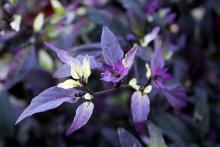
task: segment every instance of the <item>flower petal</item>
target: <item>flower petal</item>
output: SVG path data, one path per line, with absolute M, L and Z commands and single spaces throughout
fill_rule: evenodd
M 134 61 L 135 56 L 138 49 L 138 45 L 136 45 L 126 53 L 124 59 L 122 61 L 123 65 L 125 66 L 123 67 L 130 68 L 131 67 Z
M 56 87 L 52 87 L 44 91 L 37 96 L 32 99 L 31 103 L 22 113 L 19 117 L 16 122 L 16 124 L 23 120 L 23 119 L 36 113 L 43 112 L 47 110 L 53 109 L 59 106 L 63 103 L 66 102 L 73 103 L 77 102 L 78 99 L 74 96 L 77 93 L 81 91 L 74 89 L 70 89 L 66 90 Z
M 82 66 L 83 72 L 83 77 L 87 79 L 88 79 L 88 78 L 91 74 L 90 63 L 89 56 L 88 55 L 84 57 L 83 62 L 83 68 Z
M 64 82 L 58 84 L 57 87 L 65 89 L 68 89 L 76 87 L 81 87 L 82 85 L 77 81 L 71 79 L 67 79 L 69 80 L 65 80 Z
M 81 63 L 77 60 L 77 62 L 72 62 L 71 65 L 71 76 L 75 79 L 80 79 L 78 78 L 83 77 L 83 71 Z
M 122 50 L 120 45 L 116 37 L 113 33 L 113 32 L 110 31 L 108 27 L 103 27 L 101 39 L 101 46 L 103 54 L 104 59 L 106 64 L 114 66 L 118 61 L 121 61 L 124 55 L 123 50 Z
M 73 122 L 68 130 L 66 134 L 68 135 L 74 132 L 79 129 L 87 123 L 91 116 L 93 112 L 94 106 L 95 105 L 91 102 L 84 102 L 83 104 L 79 105 L 77 109 L 76 110 L 76 114 L 74 118 Z
M 131 101 L 131 108 L 133 120 L 136 123 L 140 123 L 146 121 L 150 110 L 150 103 L 149 99 L 147 95 L 143 95 L 142 97 L 142 93 L 139 91 L 137 91 L 133 93 Z
M 130 133 L 124 129 L 123 128 L 119 128 L 118 130 L 118 134 L 121 147 L 142 147 L 141 143 Z
M 140 85 L 137 84 L 137 80 L 134 78 L 129 81 L 129 86 L 130 86 L 134 89 L 138 91 L 139 89 L 140 91 Z

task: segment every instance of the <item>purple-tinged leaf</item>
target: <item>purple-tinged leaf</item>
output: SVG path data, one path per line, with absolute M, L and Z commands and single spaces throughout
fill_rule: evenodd
M 167 145 L 166 145 L 164 140 L 161 134 L 159 129 L 154 125 L 150 123 L 151 124 L 146 125 L 148 126 L 149 136 L 150 134 L 150 139 L 148 145 L 150 147 L 167 147 Z
M 36 113 L 43 112 L 48 110 L 53 109 L 59 106 L 63 103 L 66 102 L 73 103 L 77 102 L 78 98 L 74 96 L 76 95 L 75 94 L 80 92 L 79 90 L 73 89 L 64 89 L 54 86 L 42 92 L 37 96 L 33 98 L 30 104 L 22 113 L 19 117 L 16 122 L 16 124 L 23 120 L 23 119 Z
M 70 65 L 74 60 L 73 57 L 72 57 L 69 55 L 68 54 L 66 51 L 59 49 L 51 44 L 46 42 L 44 44 L 49 48 L 56 52 L 57 56 L 59 57 L 61 61 L 65 63 Z
M 74 118 L 73 122 L 69 128 L 66 134 L 68 135 L 74 132 L 79 129 L 86 124 L 89 120 L 93 112 L 94 106 L 95 105 L 91 102 L 84 102 L 83 104 L 79 105 L 77 109 L 76 110 L 76 114 Z
M 163 94 L 165 95 L 167 100 L 174 109 L 180 109 L 186 106 L 187 97 L 186 96 L 186 92 L 184 88 L 178 85 L 170 85 L 172 86 L 168 86 L 164 87 L 167 89 L 165 90 L 163 90 Z
M 131 100 L 131 109 L 133 120 L 135 123 L 139 123 L 143 122 L 147 120 L 150 109 L 150 103 L 149 99 L 147 95 L 141 95 L 143 94 L 139 91 L 137 91 L 133 93 Z
M 115 140 L 118 140 L 118 135 L 116 131 L 114 130 L 116 129 L 105 127 L 101 127 L 100 131 L 102 136 L 103 136 L 103 137 L 109 144 L 113 146 L 118 146 L 116 147 L 120 146 L 119 142 Z
M 103 52 L 103 56 L 106 64 L 113 66 L 120 61 L 121 61 L 124 55 L 123 50 L 122 50 L 120 45 L 116 37 L 113 33 L 113 32 L 110 31 L 108 27 L 103 27 L 101 39 L 101 47 Z
M 130 133 L 124 129 L 122 128 L 118 128 L 118 134 L 121 147 L 142 147 L 141 143 Z
M 157 38 L 155 37 L 157 37 L 160 30 L 160 28 L 159 27 L 155 27 L 151 32 L 144 37 L 144 41 L 143 46 L 148 46 L 149 43 L 155 39 Z
M 34 65 L 36 60 L 36 56 L 34 48 L 27 50 L 22 50 L 17 53 L 10 66 L 9 72 L 7 76 L 7 81 L 6 79 L 5 86 L 6 88 L 10 88 L 17 83 L 24 79 L 33 68 Z
M 162 49 L 159 48 L 157 49 L 156 50 L 152 55 L 150 65 L 152 72 L 152 74 L 155 74 L 157 70 L 163 68 L 165 65 L 164 57 L 163 56 Z
M 132 65 L 134 61 L 135 56 L 138 49 L 138 45 L 136 45 L 126 53 L 124 58 L 122 62 L 123 62 L 124 67 L 129 68 L 129 70 Z
M 71 68 L 68 64 L 64 64 L 59 67 L 58 68 L 53 75 L 55 78 L 64 78 L 72 76 L 71 75 Z
M 0 131 L 1 129 L 0 133 L 0 137 L 1 139 L 12 135 L 13 133 L 13 116 L 12 107 L 9 100 L 10 97 L 8 92 L 0 85 Z

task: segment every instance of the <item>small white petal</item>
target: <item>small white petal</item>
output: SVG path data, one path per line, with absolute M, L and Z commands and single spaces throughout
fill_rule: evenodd
M 83 62 L 83 68 L 82 66 L 83 70 L 83 76 L 86 80 L 86 82 L 88 78 L 91 74 L 90 64 L 89 57 L 89 56 L 88 55 L 84 57 Z
M 140 89 L 140 85 L 137 84 L 137 80 L 134 78 L 129 81 L 129 86 L 130 86 L 136 90 L 139 91 Z
M 152 72 L 151 74 L 151 70 L 149 64 L 146 64 L 145 66 L 147 70 L 146 72 L 146 76 L 148 80 L 150 79 Z
M 144 94 L 147 94 L 151 92 L 152 91 L 152 87 L 153 86 L 149 85 L 145 87 L 143 91 Z
M 76 87 L 81 87 L 82 85 L 77 81 L 70 79 L 67 80 L 63 82 L 58 84 L 57 87 L 65 89 L 68 89 Z
M 86 100 L 90 100 L 94 98 L 90 93 L 86 93 L 84 96 L 84 97 Z
M 81 63 L 77 60 L 74 62 L 72 62 L 71 67 L 71 75 L 74 79 L 78 79 L 83 76 L 83 71 Z

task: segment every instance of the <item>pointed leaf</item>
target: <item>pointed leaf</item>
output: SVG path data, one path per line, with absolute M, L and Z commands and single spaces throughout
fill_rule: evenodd
M 154 125 L 150 123 L 149 125 L 148 123 L 148 129 L 150 136 L 150 140 L 148 145 L 150 146 L 148 147 L 167 147 L 167 145 L 166 145 L 164 140 L 161 134 L 159 129 Z
M 110 31 L 108 27 L 103 27 L 101 39 L 101 46 L 103 54 L 104 59 L 106 63 L 106 64 L 114 66 L 117 63 L 122 60 L 122 59 L 124 55 L 123 50 L 122 50 L 120 45 L 116 37 L 113 33 L 113 32 Z
M 166 90 L 163 90 L 163 94 L 165 95 L 167 100 L 173 108 L 178 109 L 180 109 L 186 106 L 187 99 L 186 94 L 186 92 L 184 88 L 178 85 L 168 85 L 170 86 L 166 86 Z
M 147 120 L 150 109 L 150 103 L 149 99 L 147 95 L 143 95 L 142 97 L 142 93 L 139 91 L 137 91 L 133 93 L 131 100 L 131 108 L 133 120 L 136 123 L 140 123 Z
M 36 113 L 43 112 L 48 110 L 53 109 L 59 106 L 63 103 L 65 102 L 74 103 L 78 100 L 75 96 L 75 94 L 80 92 L 79 90 L 73 89 L 67 89 L 67 90 L 60 88 L 56 87 L 52 87 L 42 92 L 37 96 L 33 98 L 30 104 L 22 113 L 16 122 L 16 124 L 23 120 L 23 119 Z
M 5 85 L 5 87 L 10 88 L 16 84 L 17 83 L 24 79 L 33 68 L 35 63 L 36 59 L 35 49 L 33 48 L 31 49 L 27 49 L 19 51 L 14 58 L 10 66 L 10 69 L 8 73 L 7 78 Z
M 74 62 L 76 61 L 69 55 L 68 54 L 66 51 L 59 49 L 51 44 L 46 42 L 44 44 L 49 48 L 56 52 L 57 56 L 59 57 L 61 61 L 65 63 L 70 65 L 73 61 Z
M 12 107 L 9 100 L 9 94 L 5 90 L 0 84 L 0 140 L 4 140 L 5 136 L 6 137 L 12 136 L 14 130 L 13 129 L 13 118 Z
M 86 124 L 89 120 L 93 112 L 94 106 L 95 105 L 91 102 L 84 102 L 83 104 L 79 105 L 77 109 L 76 110 L 76 114 L 74 118 L 73 122 L 68 130 L 66 134 L 68 135 L 74 132 L 79 129 Z
M 151 32 L 144 37 L 144 42 L 142 44 L 143 48 L 144 47 L 148 46 L 149 43 L 155 39 L 157 38 L 155 37 L 157 37 L 160 30 L 160 28 L 159 27 L 155 27 Z
M 130 133 L 124 129 L 123 128 L 119 128 L 118 130 L 118 134 L 121 147 L 142 147 L 141 143 Z
M 152 74 L 156 74 L 155 73 L 158 68 L 163 68 L 165 65 L 164 57 L 163 56 L 162 50 L 163 49 L 160 48 L 156 49 L 156 50 L 152 55 L 150 63 L 151 71 L 152 69 Z
M 123 64 L 126 68 L 130 68 L 132 65 L 134 61 L 135 56 L 138 49 L 138 45 L 135 45 L 133 48 L 128 51 L 125 55 L 125 57 L 122 62 L 123 62 Z

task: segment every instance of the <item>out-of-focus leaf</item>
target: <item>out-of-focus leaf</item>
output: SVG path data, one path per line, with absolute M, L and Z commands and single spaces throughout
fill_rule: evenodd
M 157 126 L 159 127 L 163 134 L 167 135 L 170 139 L 177 143 L 184 143 L 185 141 L 189 142 L 193 139 L 191 134 L 189 130 L 185 125 L 185 124 L 178 119 L 173 116 L 169 114 L 163 113 L 161 113 L 154 116 L 155 117 Z
M 10 68 L 5 85 L 7 88 L 11 88 L 14 85 L 22 80 L 26 77 L 33 67 L 35 63 L 36 59 L 36 56 L 34 48 L 30 49 L 27 49 L 19 51 L 14 58 L 10 66 Z
M 160 28 L 159 27 L 155 27 L 153 30 L 146 35 L 145 36 L 143 41 L 144 42 L 140 44 L 144 47 L 148 46 L 149 43 L 155 39 L 157 38 L 155 37 L 157 37 L 160 30 Z
M 186 106 L 187 98 L 185 89 L 179 85 L 175 84 L 171 85 L 166 85 L 166 90 L 163 90 L 163 94 L 165 95 L 167 100 L 173 108 L 178 109 L 180 109 Z
M 74 132 L 79 129 L 86 124 L 89 120 L 93 112 L 94 106 L 95 105 L 91 102 L 85 102 L 79 106 L 78 107 L 76 110 L 76 114 L 74 118 L 73 122 L 68 130 L 66 134 L 68 135 Z
M 16 31 L 18 32 L 20 30 L 20 26 L 22 17 L 21 15 L 14 15 L 14 19 L 10 24 L 11 28 Z
M 43 26 L 44 22 L 44 14 L 43 13 L 39 13 L 36 17 L 33 24 L 33 28 L 35 32 L 39 32 Z
M 64 102 L 73 103 L 77 102 L 78 98 L 75 95 L 75 94 L 81 92 L 75 89 L 62 89 L 55 86 L 56 87 L 52 87 L 44 91 L 37 96 L 32 99 L 31 103 L 22 113 L 19 117 L 16 122 L 16 124 L 23 120 L 23 119 L 36 113 L 43 112 L 48 110 L 53 109 L 59 106 Z
M 55 13 L 59 14 L 60 15 L 64 14 L 65 10 L 61 3 L 57 0 L 50 0 L 52 6 L 55 11 Z
M 11 56 L 10 55 L 6 55 L 2 57 L 1 56 L 0 63 L 0 70 L 1 68 L 0 73 L 0 80 L 6 79 L 7 77 L 7 73 L 8 73 L 10 69 L 10 65 L 9 67 Z
M 210 121 L 209 123 L 210 119 L 210 113 L 209 108 L 210 110 L 207 98 L 207 95 L 204 89 L 199 89 L 199 88 L 195 91 L 197 91 L 198 98 L 196 100 L 194 113 L 194 117 L 196 120 L 196 127 L 195 125 L 196 131 L 201 139 L 204 139 L 202 138 L 206 136 L 209 131 Z
M 116 131 L 115 130 L 110 128 L 105 127 L 101 129 L 101 133 L 104 138 L 105 138 L 107 142 L 114 146 L 119 146 L 119 142 L 115 141 L 118 140 L 118 136 Z
M 123 0 L 121 1 L 123 6 L 127 9 L 128 15 L 132 25 L 134 26 L 132 28 L 136 34 L 141 36 L 141 34 L 142 36 L 144 31 L 143 30 L 145 23 L 145 19 L 142 18 L 146 15 L 143 12 L 142 6 L 140 5 L 139 1 L 135 0 Z
M 213 8 L 220 14 L 220 1 L 218 0 L 210 0 L 208 1 Z
M 21 100 L 18 100 L 18 99 L 14 97 L 10 97 L 10 101 L 13 114 L 13 121 L 14 123 L 24 109 L 25 107 L 25 102 Z
M 159 129 L 157 128 L 156 127 L 156 126 L 150 123 L 149 125 L 148 123 L 148 129 L 150 136 L 150 140 L 148 145 L 150 146 L 148 147 L 167 147 L 167 146 L 161 134 Z
M 124 129 L 122 128 L 118 128 L 118 134 L 121 147 L 142 147 L 141 143 L 130 133 Z
M 53 69 L 54 64 L 53 66 L 53 60 L 49 54 L 44 50 L 40 50 L 39 53 L 39 62 L 42 68 L 48 71 L 52 71 Z
M 123 20 L 119 19 L 119 17 L 114 17 L 116 16 L 112 14 L 107 11 L 103 10 L 99 10 L 94 8 L 90 8 L 89 10 L 89 14 L 92 20 L 96 22 L 96 23 L 104 26 L 108 26 L 113 32 L 116 32 L 121 35 L 126 35 L 129 31 L 130 30 L 127 25 Z
M 55 52 L 56 52 L 57 56 L 59 57 L 62 62 L 67 64 L 70 65 L 75 61 L 76 62 L 74 58 L 69 55 L 66 51 L 58 48 L 49 43 L 45 42 L 44 44 L 49 48 Z
M 9 95 L 3 88 L 1 84 L 0 86 L 0 141 L 6 137 L 8 137 L 12 135 L 13 133 L 13 119 L 11 105 L 9 99 Z

